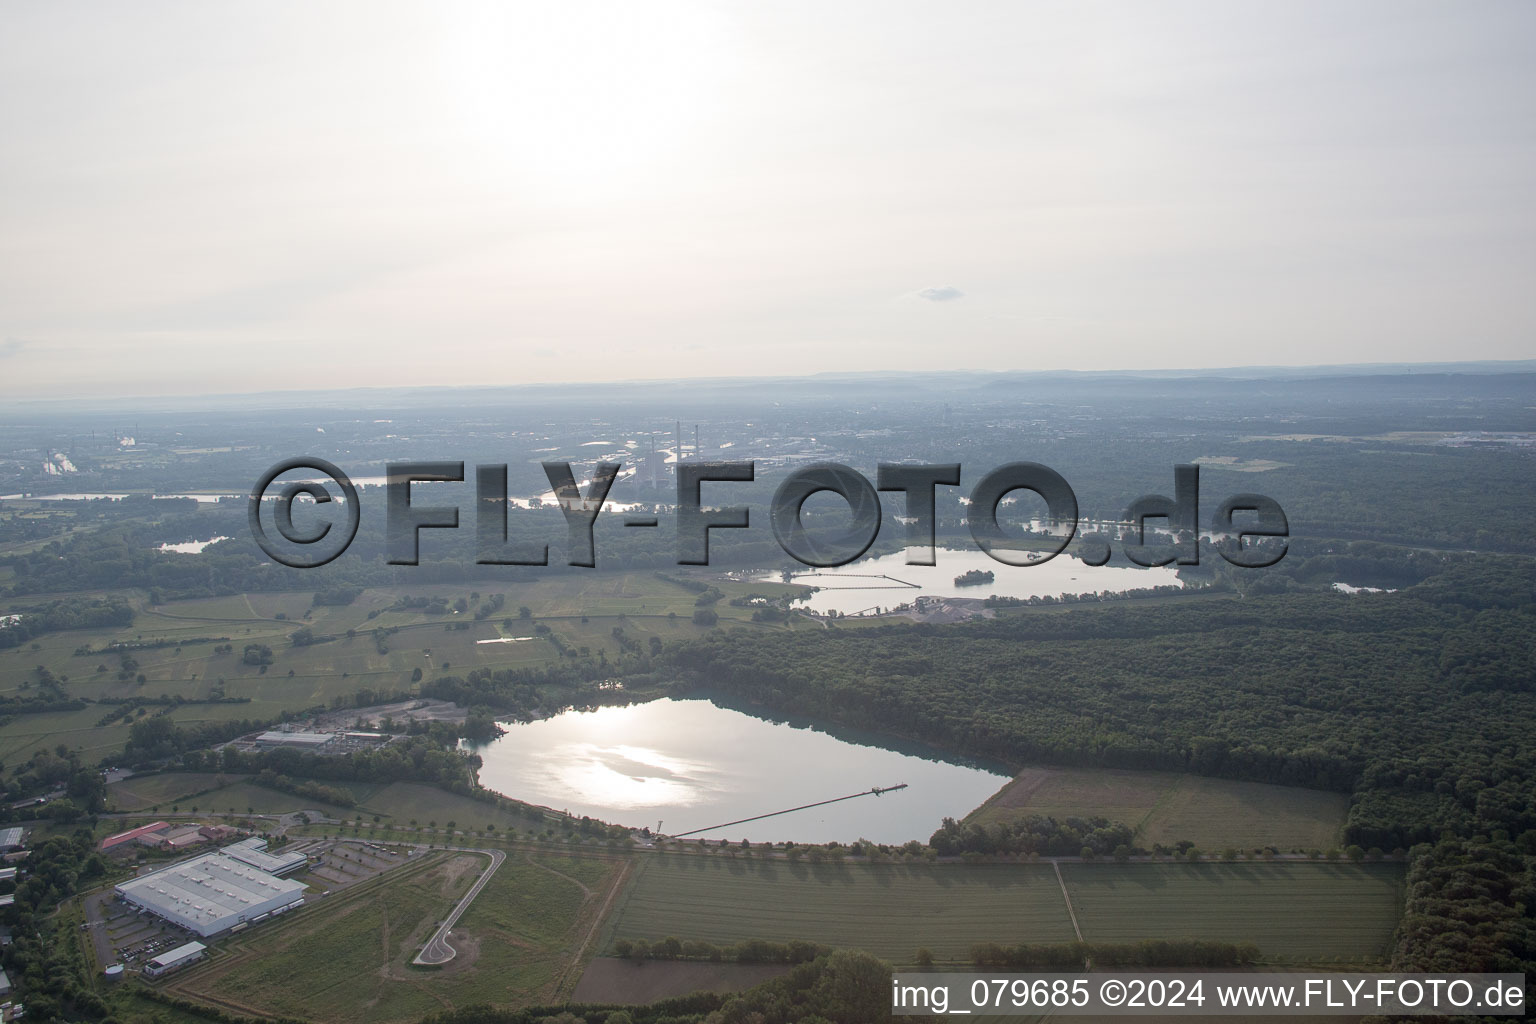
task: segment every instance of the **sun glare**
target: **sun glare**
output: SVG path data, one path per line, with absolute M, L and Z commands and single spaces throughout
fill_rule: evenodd
M 602 5 L 571 3 L 545 8 L 537 36 L 524 32 L 514 10 L 490 4 L 456 20 L 442 50 L 447 126 L 460 144 L 458 156 L 512 187 L 532 189 L 555 196 L 594 198 L 631 193 L 688 153 L 722 112 L 730 62 L 723 25 L 703 12 L 677 5 Z

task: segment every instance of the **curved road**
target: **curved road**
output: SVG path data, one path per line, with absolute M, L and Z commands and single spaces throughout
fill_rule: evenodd
M 453 927 L 507 857 L 503 851 L 488 849 L 448 848 L 458 852 L 483 853 L 491 858 L 490 864 L 455 907 L 412 962 L 417 965 L 441 965 L 456 957 L 456 952 L 447 941 Z

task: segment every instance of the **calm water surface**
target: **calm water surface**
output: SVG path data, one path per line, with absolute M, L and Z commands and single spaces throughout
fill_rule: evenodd
M 891 843 L 928 838 L 945 816 L 961 817 L 997 791 L 1009 778 L 1002 769 L 940 760 L 928 751 L 905 752 L 877 745 L 875 736 L 840 732 L 846 739 L 807 727 L 769 721 L 701 699 L 663 699 L 641 704 L 567 713 L 539 722 L 506 724 L 506 735 L 474 749 L 483 757 L 480 784 L 510 797 L 628 826 L 658 828 L 674 834 L 902 782 L 910 788 L 878 797 L 866 796 L 704 833 L 710 839 L 819 842 L 863 839 Z
M 1123 564 L 1092 567 L 1065 553 L 1039 565 L 1012 566 L 999 562 L 980 550 L 937 550 L 935 567 L 907 565 L 905 551 L 826 570 L 807 567 L 793 576 L 792 582 L 821 588 L 800 606 L 822 614 L 829 611 L 851 614 L 908 604 L 917 596 L 984 598 L 994 595 L 1024 598 L 1039 596 L 1123 591 L 1182 584 L 1174 567 L 1141 568 L 1127 566 L 1117 550 L 1117 559 Z M 956 586 L 955 577 L 972 569 L 994 572 L 994 582 L 971 586 Z M 752 577 L 763 581 L 783 581 L 780 573 L 760 573 Z
M 156 549 L 162 552 L 171 552 L 189 554 L 199 554 L 210 545 L 230 538 L 221 535 L 205 540 L 174 543 L 163 543 Z

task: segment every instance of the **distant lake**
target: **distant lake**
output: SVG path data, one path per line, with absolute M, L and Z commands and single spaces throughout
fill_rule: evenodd
M 0 500 L 72 501 L 97 500 L 120 500 L 129 496 L 127 492 L 77 492 L 73 493 L 23 494 L 23 493 L 0 495 Z M 155 494 L 151 496 L 158 499 L 180 498 L 193 500 L 202 503 L 215 503 L 223 498 L 236 497 L 238 495 L 200 493 L 198 494 Z
M 1040 565 L 1009 566 L 978 550 L 940 550 L 936 552 L 937 566 L 908 566 L 904 551 L 835 568 L 821 569 L 807 567 L 793 576 L 792 582 L 822 588 L 798 606 L 820 613 L 854 614 L 877 607 L 888 609 L 911 602 L 917 596 L 984 598 L 992 595 L 1018 597 L 1076 595 L 1182 585 L 1174 567 L 1145 568 L 1122 565 L 1089 566 L 1074 556 L 1063 553 Z M 970 586 L 956 586 L 954 579 L 969 570 L 993 571 L 994 582 Z M 778 572 L 752 574 L 753 579 L 778 582 L 784 578 Z
M 907 789 L 877 797 L 866 796 L 704 833 L 711 840 L 846 842 L 862 838 L 889 843 L 928 838 L 946 816 L 961 817 L 996 792 L 1010 778 L 1004 767 L 944 759 L 936 752 L 853 731 L 821 732 L 805 720 L 771 721 L 703 699 L 662 699 L 640 704 L 566 713 L 538 722 L 505 724 L 507 734 L 489 743 L 470 747 L 483 758 L 479 783 L 509 797 L 625 825 L 679 833 L 871 789 L 907 783 Z
M 1381 588 L 1366 586 L 1355 586 L 1341 582 L 1334 582 L 1331 587 L 1338 592 L 1352 595 L 1366 593 L 1374 594 L 1379 593 L 1395 593 L 1396 589 Z
M 171 544 L 167 543 L 159 545 L 157 550 L 164 552 L 195 554 L 201 553 L 205 548 L 217 542 L 229 539 L 225 536 L 216 536 L 207 540 L 182 542 Z

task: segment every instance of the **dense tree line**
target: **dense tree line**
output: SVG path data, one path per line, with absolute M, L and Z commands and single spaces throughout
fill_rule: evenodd
M 1077 942 L 1060 944 L 1023 944 L 1007 947 L 996 943 L 981 943 L 972 947 L 970 959 L 975 968 L 1020 971 L 1076 971 L 1089 962 L 1097 970 L 1109 968 L 1230 967 L 1251 965 L 1259 960 L 1260 952 L 1256 945 L 1186 939 L 1182 940 L 1150 940 L 1129 944 L 1104 944 Z
M 1399 925 L 1392 964 L 1392 970 L 1454 972 L 1536 972 L 1536 857 L 1531 849 L 1519 850 L 1505 839 L 1449 838 L 1411 850 L 1404 915 Z
M 296 779 L 286 775 L 279 774 L 270 769 L 263 769 L 253 781 L 259 784 L 278 791 L 342 807 L 355 807 L 356 800 L 350 791 L 342 787 L 328 786 L 312 780 Z
M 768 963 L 807 963 L 834 952 L 830 947 L 804 940 L 782 942 L 760 939 L 750 939 L 724 946 L 697 940 L 683 940 L 670 936 L 660 939 L 619 939 L 613 946 L 613 955 L 638 960 L 688 960 L 745 964 Z
M 952 856 L 969 853 L 997 856 L 1003 855 L 1080 856 L 1086 852 L 1094 856 L 1107 856 L 1137 852 L 1133 846 L 1134 830 L 1126 824 L 1099 817 L 1086 818 L 1070 817 L 1060 821 L 1050 816 L 1032 815 L 1014 822 L 960 823 L 953 818 L 945 817 L 940 828 L 932 834 L 928 845 L 940 856 Z
M 0 820 L 21 820 L 38 817 L 51 817 L 69 823 L 84 815 L 100 812 L 105 804 L 105 785 L 99 770 L 82 762 L 79 752 L 60 744 L 52 750 L 38 750 L 26 761 L 16 766 L 0 791 L 6 803 L 21 801 L 28 798 L 41 798 L 38 794 L 63 794 L 40 808 L 36 804 L 0 809 Z
M 127 627 L 133 623 L 134 615 L 132 607 L 124 600 L 114 597 L 104 599 L 77 597 L 70 597 L 38 606 L 12 609 L 0 623 L 0 649 L 17 647 L 44 633 L 61 630 Z
M 133 766 L 145 765 L 194 752 L 200 757 L 205 748 L 275 725 L 273 720 L 243 720 L 223 722 L 203 722 L 179 724 L 162 714 L 139 719 L 131 725 L 122 760 Z
M 80 889 L 96 883 L 106 874 L 106 866 L 95 850 L 95 838 L 90 828 L 79 828 L 69 835 L 53 835 L 34 846 L 23 863 L 26 877 L 16 888 L 14 904 L 4 910 L 5 920 L 13 929 L 13 941 L 0 950 L 0 959 L 13 985 L 24 991 L 27 1019 L 42 1021 L 69 1020 L 103 1020 L 109 1009 L 86 983 L 92 973 L 77 930 L 60 928 L 52 916 L 58 904 Z
M 180 755 L 180 768 L 189 771 L 215 771 L 230 774 L 256 774 L 262 782 L 270 776 L 330 782 L 375 782 L 414 781 L 448 786 L 468 784 L 479 765 L 478 757 L 454 749 L 458 731 L 449 723 L 429 723 L 444 728 L 404 738 L 374 749 L 354 751 L 337 755 L 314 754 L 286 747 L 247 752 L 229 747 L 217 750 L 190 749 Z
M 7 716 L 76 711 L 87 708 L 87 701 L 78 699 L 64 699 L 43 697 L 29 698 L 0 697 L 0 716 Z
M 575 707 L 593 707 L 628 700 L 624 694 L 599 688 L 597 682 L 621 674 L 633 680 L 649 680 L 654 656 L 646 650 L 620 656 L 611 661 L 575 658 L 565 659 L 551 666 L 497 669 L 481 668 L 473 670 L 462 677 L 455 675 L 441 676 L 421 682 L 420 696 L 451 701 L 465 707 L 485 709 L 499 717 L 527 721 L 536 716 L 547 717 Z

